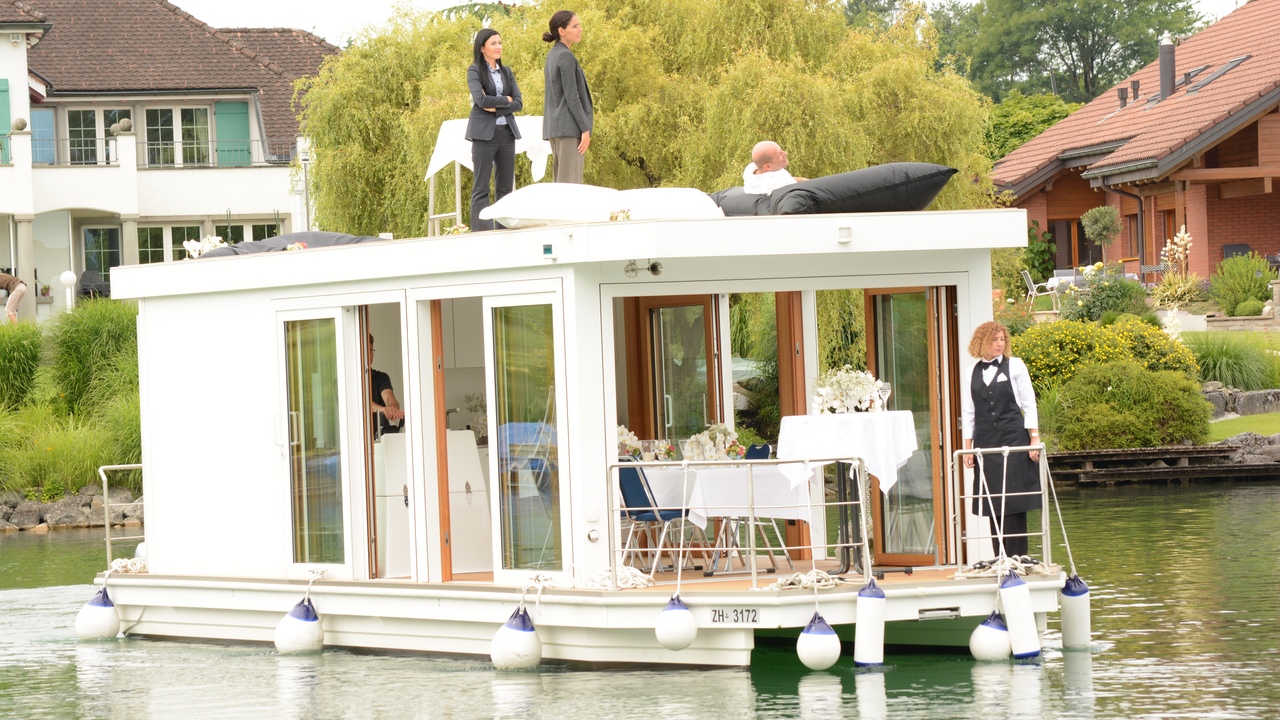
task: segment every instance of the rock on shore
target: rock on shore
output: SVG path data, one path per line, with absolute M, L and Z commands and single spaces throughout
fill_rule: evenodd
M 50 503 L 43 503 L 27 500 L 20 494 L 11 491 L 0 493 L 0 532 L 23 530 L 35 530 L 42 525 L 55 529 L 94 527 L 103 527 L 108 521 L 112 526 L 129 525 L 141 525 L 144 515 L 143 496 L 135 498 L 128 489 L 120 487 L 109 487 L 105 503 L 100 486 L 86 485 L 78 494 L 66 496 Z M 107 502 L 113 505 L 131 503 L 120 507 L 111 507 L 109 518 L 104 517 L 104 507 Z

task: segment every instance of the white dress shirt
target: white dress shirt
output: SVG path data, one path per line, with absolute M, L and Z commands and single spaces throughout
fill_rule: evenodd
M 747 165 L 743 174 L 745 194 L 771 195 L 774 190 L 798 182 L 785 168 L 774 171 L 756 174 L 757 166 L 753 161 Z
M 997 366 L 987 367 L 981 373 L 982 382 L 989 386 L 993 382 L 1011 382 L 1015 400 L 1024 414 L 1024 427 L 1028 429 L 1038 428 L 1038 418 L 1034 391 L 1026 365 L 1019 357 L 1009 357 L 1009 377 L 1005 377 Z M 961 377 L 962 437 L 966 440 L 972 439 L 974 430 L 975 414 L 971 382 L 976 361 L 964 369 Z
M 495 95 L 499 96 L 503 96 L 505 91 L 502 75 L 500 68 L 490 66 L 489 71 L 495 90 Z M 508 125 L 506 116 L 499 115 L 496 121 L 496 125 Z

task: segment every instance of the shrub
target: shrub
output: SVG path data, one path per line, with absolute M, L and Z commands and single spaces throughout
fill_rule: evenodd
M 1202 382 L 1216 381 L 1237 388 L 1250 391 L 1268 388 L 1268 375 L 1275 357 L 1245 333 L 1203 333 L 1199 334 L 1184 334 L 1184 341 L 1195 357 L 1199 370 L 1199 377 Z
M 78 303 L 73 311 L 61 314 L 50 323 L 49 335 L 54 379 L 64 394 L 67 408 L 72 414 L 81 411 L 87 393 L 99 375 L 110 370 L 117 355 L 130 346 L 136 347 L 137 304 L 103 299 Z
M 1171 339 L 1160 327 L 1157 320 L 1155 325 L 1133 315 L 1122 315 L 1108 329 L 1119 337 L 1134 360 L 1147 369 L 1155 371 L 1175 371 L 1184 373 L 1194 378 L 1199 370 L 1194 354 L 1181 342 Z
M 27 400 L 34 386 L 41 353 L 41 332 L 38 326 L 29 322 L 13 324 L 4 319 L 0 319 L 0 410 L 7 408 L 15 408 Z
M 1086 237 L 1103 248 L 1110 246 L 1119 235 L 1121 231 L 1119 211 L 1114 206 L 1104 205 L 1092 209 L 1084 213 L 1080 218 Z
M 1058 384 L 1072 379 L 1083 365 L 1127 359 L 1131 357 L 1124 341 L 1116 334 L 1093 323 L 1061 320 L 1055 322 L 1038 324 L 1019 336 L 1010 339 L 1011 353 L 1023 359 L 1027 365 L 1033 384 L 1040 385 Z
M 1172 272 L 1166 272 L 1161 279 L 1149 292 L 1149 298 L 1156 307 L 1163 308 L 1183 307 L 1189 304 L 1203 300 L 1204 296 L 1201 279 L 1194 273 L 1184 275 Z
M 1061 448 L 1058 439 L 1061 426 L 1061 419 L 1066 410 L 1070 407 L 1070 399 L 1064 391 L 1062 384 L 1046 383 L 1035 386 L 1039 429 L 1042 440 L 1049 452 L 1058 452 Z
M 1235 316 L 1246 317 L 1253 317 L 1260 316 L 1264 307 L 1264 303 L 1256 298 L 1250 298 L 1239 303 L 1235 309 Z
M 993 304 L 993 319 L 1002 324 L 1008 329 L 1010 336 L 1018 336 L 1037 323 L 1034 314 L 1025 303 L 1019 302 L 998 301 Z
M 1021 275 L 1021 271 L 1026 268 L 1025 259 L 1025 249 L 1019 248 L 1001 248 L 991 250 L 992 290 L 1001 290 L 1005 299 L 1011 298 L 1019 301 L 1026 296 L 1027 290 L 1025 282 Z
M 1236 316 L 1236 308 L 1242 302 L 1249 299 L 1264 301 L 1270 298 L 1271 293 L 1268 289 L 1268 282 L 1276 278 L 1276 272 L 1272 270 L 1269 263 L 1264 256 L 1254 253 L 1226 258 L 1218 264 L 1216 274 L 1209 279 L 1209 294 L 1222 308 L 1228 316 Z
M 1070 404 L 1061 417 L 1059 438 L 1062 448 L 1068 451 L 1162 446 L 1189 440 L 1198 444 L 1207 440 L 1211 406 L 1203 397 L 1199 385 L 1184 373 L 1168 371 L 1152 371 L 1131 360 L 1094 365 L 1082 369 L 1063 389 L 1070 399 Z
M 1117 268 L 1087 273 L 1079 288 L 1071 287 L 1061 301 L 1062 312 L 1061 317 L 1067 320 L 1099 320 L 1105 312 L 1141 314 L 1146 311 L 1146 291 L 1141 283 L 1124 278 L 1123 273 Z
M 1109 327 L 1122 318 L 1134 317 L 1158 329 L 1163 327 L 1159 316 L 1153 311 L 1148 311 L 1140 315 L 1136 315 L 1125 313 L 1121 313 L 1113 310 L 1103 313 L 1099 320 L 1099 324 L 1103 327 Z
M 111 463 L 108 435 L 92 423 L 57 416 L 47 404 L 25 407 L 19 417 L 21 440 L 6 447 L 0 460 L 8 470 L 9 475 L 4 481 L 5 488 L 24 492 L 29 497 L 47 501 L 67 493 L 74 493 L 84 485 L 97 482 L 97 467 Z
M 1043 282 L 1052 276 L 1055 264 L 1056 245 L 1050 241 L 1053 237 L 1047 232 L 1041 232 L 1038 221 L 1032 221 L 1028 229 L 1028 244 L 1024 256 L 1024 264 L 1036 283 Z

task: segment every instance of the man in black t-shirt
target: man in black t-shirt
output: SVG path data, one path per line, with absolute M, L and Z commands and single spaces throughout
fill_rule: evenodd
M 370 333 L 368 337 L 368 358 L 370 365 L 371 408 L 374 415 L 380 415 L 379 421 L 381 430 L 380 434 L 400 432 L 400 427 L 391 423 L 404 419 L 404 413 L 395 395 L 391 380 L 387 374 L 372 368 L 374 350 L 373 345 L 373 337 Z

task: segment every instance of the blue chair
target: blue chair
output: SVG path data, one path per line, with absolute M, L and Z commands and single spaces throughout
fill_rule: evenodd
M 651 577 L 655 570 L 666 572 L 660 563 L 660 557 L 665 547 L 666 539 L 672 525 L 678 523 L 682 525 L 679 532 L 684 533 L 683 525 L 687 520 L 689 509 L 657 509 L 658 504 L 654 498 L 641 467 L 621 467 L 619 471 L 619 480 L 624 506 L 623 517 L 631 522 L 622 557 L 623 564 L 627 564 L 627 558 L 632 555 L 640 556 L 651 555 L 653 560 L 647 571 Z M 648 540 L 649 548 L 640 548 L 633 545 L 641 532 Z M 708 543 L 702 528 L 691 524 L 695 535 L 701 536 L 704 549 Z M 622 462 L 635 462 L 631 457 L 618 458 Z M 655 541 L 654 532 L 660 525 L 660 531 Z M 700 570 L 702 566 L 693 566 L 686 569 Z
M 749 460 L 766 460 L 770 458 L 772 451 L 771 445 L 767 444 L 753 444 L 747 448 L 744 459 Z

